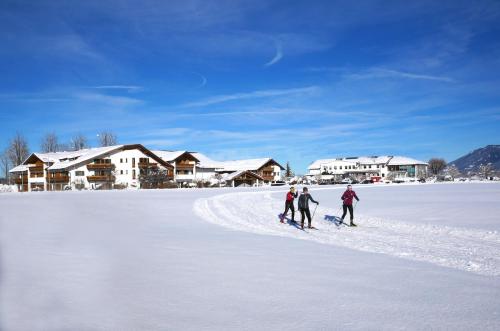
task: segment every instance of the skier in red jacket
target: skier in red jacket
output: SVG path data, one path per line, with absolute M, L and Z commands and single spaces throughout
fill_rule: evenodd
M 350 226 L 357 226 L 353 221 L 354 216 L 353 213 L 353 208 L 352 204 L 353 202 L 353 198 L 354 198 L 358 201 L 360 200 L 359 199 L 356 194 L 352 189 L 352 185 L 348 185 L 346 190 L 343 194 L 341 198 L 342 201 L 343 199 L 343 214 L 341 218 L 342 222 L 343 222 L 345 217 L 347 213 L 347 209 L 349 209 L 350 217 Z
M 285 206 L 285 210 L 283 214 L 281 215 L 280 220 L 281 223 L 284 223 L 284 218 L 286 217 L 288 210 L 291 210 L 292 218 L 292 222 L 295 222 L 294 217 L 295 212 L 294 203 L 294 199 L 297 198 L 298 194 L 295 190 L 296 189 L 292 186 L 286 196 Z

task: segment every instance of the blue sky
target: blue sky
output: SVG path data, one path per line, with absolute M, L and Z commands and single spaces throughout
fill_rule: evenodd
M 424 160 L 437 156 L 451 161 L 476 148 L 500 142 L 500 2 L 494 1 L 300 1 L 4 1 L 0 2 L 0 150 L 18 131 L 27 137 L 32 151 L 39 150 L 41 137 L 54 131 L 64 143 L 78 133 L 86 135 L 93 146 L 97 145 L 97 133 L 104 130 L 116 132 L 120 143 L 141 143 L 150 148 L 199 151 L 219 160 L 270 156 L 283 163 L 290 161 L 293 169 L 302 174 L 309 163 L 318 158 L 363 155 L 404 155 Z

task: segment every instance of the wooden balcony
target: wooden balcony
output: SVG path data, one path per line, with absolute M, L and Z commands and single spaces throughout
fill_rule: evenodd
M 139 162 L 138 165 L 139 168 L 155 168 L 159 165 L 157 163 L 145 162 Z
M 193 164 L 176 164 L 176 169 L 179 170 L 190 170 L 192 171 L 194 169 L 195 165 Z
M 30 172 L 43 172 L 44 170 L 43 165 L 40 166 L 36 165 L 38 166 L 31 167 L 29 168 Z
M 90 182 L 114 182 L 115 180 L 115 176 L 109 175 L 95 175 L 91 176 L 87 176 L 87 180 Z
M 15 178 L 15 184 L 21 185 L 22 184 L 27 184 L 28 182 L 28 176 L 22 176 L 24 177 L 19 177 Z
M 101 170 L 113 170 L 115 167 L 116 166 L 112 163 L 92 163 L 87 165 L 87 169 L 90 171 Z
M 47 182 L 50 183 L 65 183 L 69 182 L 69 176 L 67 175 L 55 175 L 55 176 L 47 178 Z

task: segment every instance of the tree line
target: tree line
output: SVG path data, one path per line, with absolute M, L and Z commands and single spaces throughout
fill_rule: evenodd
M 14 137 L 10 139 L 6 148 L 0 155 L 0 178 L 9 179 L 9 170 L 21 164 L 26 160 L 30 154 L 30 150 L 28 142 L 25 136 L 17 131 Z M 40 152 L 45 153 L 51 153 L 63 151 L 76 151 L 88 148 L 90 148 L 89 141 L 85 135 L 79 133 L 72 137 L 69 142 L 60 142 L 60 141 L 56 133 L 52 132 L 44 135 L 41 140 L 40 145 Z M 99 144 L 101 147 L 112 146 L 118 144 L 117 136 L 112 132 L 108 131 L 104 131 L 98 134 Z

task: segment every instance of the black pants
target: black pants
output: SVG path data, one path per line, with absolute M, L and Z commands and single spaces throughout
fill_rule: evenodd
M 286 216 L 289 209 L 291 212 L 292 217 L 292 221 L 294 221 L 294 218 L 295 210 L 293 201 L 286 201 L 285 204 L 285 210 L 283 214 L 283 220 Z
M 305 216 L 307 216 L 308 221 L 308 225 L 310 228 L 311 224 L 311 217 L 310 210 L 308 209 L 299 209 L 299 210 L 301 214 L 301 225 L 304 226 Z
M 353 206 L 351 205 L 347 205 L 343 204 L 343 212 L 342 219 L 343 221 L 347 213 L 347 209 L 349 209 L 350 217 L 351 222 L 352 222 L 354 217 L 353 212 Z

